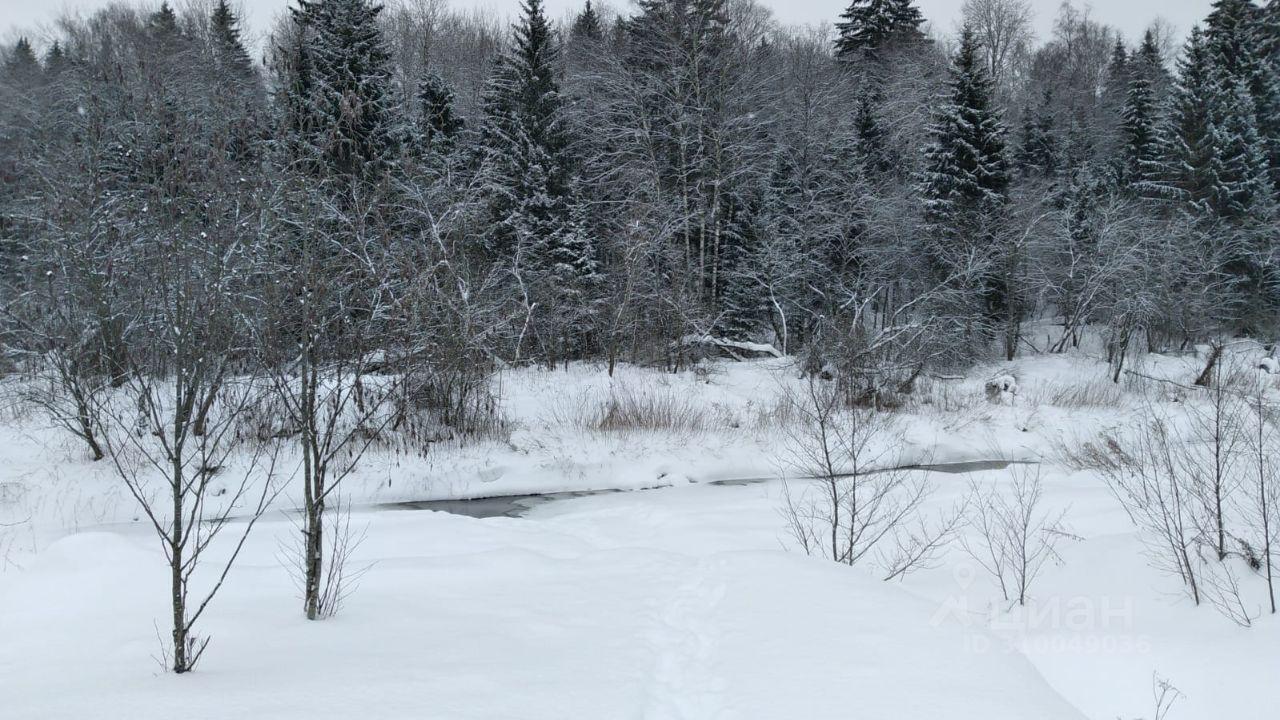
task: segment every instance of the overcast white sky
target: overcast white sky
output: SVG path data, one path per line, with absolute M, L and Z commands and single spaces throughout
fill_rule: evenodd
M 1094 0 L 1090 5 L 1096 18 L 1121 29 L 1130 38 L 1138 37 L 1153 18 L 1162 17 L 1184 34 L 1208 14 L 1212 0 Z M 111 0 L 0 0 L 0 36 L 10 40 L 20 29 L 25 32 L 49 23 L 64 10 L 89 10 L 110 4 Z M 849 0 L 757 0 L 772 9 L 778 18 L 788 23 L 813 23 L 833 22 Z M 239 0 L 254 35 L 264 33 L 273 18 L 291 0 Z M 954 29 L 963 0 L 918 0 L 918 5 L 937 29 L 948 32 Z M 1048 35 L 1061 0 L 1029 0 L 1037 13 L 1036 29 L 1042 38 Z M 510 14 L 519 6 L 519 0 L 451 0 L 455 8 L 486 7 Z M 549 16 L 559 18 L 581 5 L 584 0 L 545 0 Z M 629 8 L 631 0 L 605 0 L 616 7 Z M 147 0 L 148 4 L 158 6 L 160 0 Z M 185 0 L 171 0 L 174 5 L 181 5 Z M 1081 0 L 1074 0 L 1079 5 L 1086 4 Z

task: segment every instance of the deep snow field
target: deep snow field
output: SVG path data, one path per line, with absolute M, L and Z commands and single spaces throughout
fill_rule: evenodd
M 1056 449 L 1142 415 L 1141 394 L 1171 409 L 1190 400 L 1172 384 L 1131 382 L 1110 387 L 1103 362 L 1084 354 L 1033 357 L 976 369 L 964 381 L 938 381 L 900 415 L 906 441 L 892 453 L 903 464 L 1002 459 L 1040 461 L 1049 508 L 1064 509 L 1073 540 L 1035 582 L 1027 608 L 1011 608 L 958 545 L 901 581 L 883 582 L 873 567 L 840 565 L 796 551 L 782 514 L 784 488 L 798 485 L 775 410 L 783 388 L 798 381 L 787 360 L 716 364 L 708 371 L 675 375 L 623 366 L 611 380 L 600 366 L 507 372 L 498 381 L 510 437 L 414 453 L 374 447 L 343 486 L 354 526 L 365 535 L 351 562 L 364 573 L 336 618 L 306 622 L 284 550 L 296 534 L 287 491 L 254 530 L 238 563 L 196 630 L 213 641 L 194 674 L 165 674 L 155 661 L 168 620 L 168 577 L 160 546 L 106 461 L 95 463 L 38 415 L 6 411 L 0 428 L 0 718 L 382 718 L 724 720 L 1154 718 L 1153 680 L 1166 679 L 1182 693 L 1167 720 L 1274 720 L 1280 706 L 1280 617 L 1263 614 L 1247 629 L 1184 597 L 1179 582 L 1150 568 L 1138 533 L 1099 475 L 1065 468 Z M 612 392 L 648 393 L 692 403 L 704 412 L 701 429 L 670 433 L 594 430 L 580 422 Z M 540 503 L 521 516 L 484 518 L 396 507 L 402 501 L 604 489 L 632 490 Z M 1012 469 L 935 474 L 931 507 L 948 507 L 967 493 L 969 480 L 1009 484 Z M 1141 372 L 1189 384 L 1204 362 L 1198 357 L 1144 358 Z M 982 382 L 998 371 L 1016 374 L 1021 389 L 1010 405 L 987 404 Z M 1244 597 L 1259 610 L 1265 597 L 1259 577 L 1245 573 Z

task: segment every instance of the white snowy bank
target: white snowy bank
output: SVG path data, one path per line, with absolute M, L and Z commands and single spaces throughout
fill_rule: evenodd
M 425 454 L 374 449 L 344 487 L 366 538 L 351 563 L 368 570 L 336 619 L 305 622 L 283 548 L 295 535 L 287 493 L 258 527 L 197 632 L 213 637 L 209 652 L 192 675 L 166 675 L 154 661 L 166 623 L 168 578 L 161 551 L 106 463 L 88 463 L 81 449 L 28 415 L 0 422 L 0 683 L 4 718 L 468 718 L 757 719 L 1152 718 L 1152 678 L 1168 678 L 1182 694 L 1168 720 L 1271 720 L 1279 701 L 1280 621 L 1264 613 L 1246 630 L 1181 596 L 1177 580 L 1150 569 L 1135 528 L 1099 476 L 1058 465 L 1058 446 L 1130 423 L 1143 412 L 1138 392 L 1173 410 L 1197 397 L 1175 384 L 1111 385 L 1101 363 L 1084 356 L 1055 356 L 977 369 L 962 381 L 937 381 L 920 402 L 902 411 L 906 442 L 894 456 L 906 463 L 1008 458 L 1043 460 L 1046 500 L 1082 539 L 1062 546 L 1063 565 L 1048 565 L 1025 609 L 1012 608 L 958 547 L 948 548 L 931 567 L 890 585 L 863 567 L 848 568 L 796 553 L 784 528 L 782 479 L 739 486 L 710 486 L 714 480 L 798 475 L 785 460 L 778 396 L 797 376 L 785 361 L 716 364 L 710 373 L 671 375 L 624 366 L 612 380 L 599 367 L 575 366 L 567 372 L 519 370 L 499 379 L 510 435 L 481 443 L 433 445 Z M 567 490 L 661 488 L 550 502 L 519 519 L 486 519 L 374 508 L 373 503 Z M 593 425 L 603 402 L 627 392 L 697 410 L 681 431 L 603 430 Z M 1184 384 L 1198 369 L 1198 358 L 1152 357 L 1140 372 Z M 1018 392 L 1007 405 L 986 402 L 983 384 L 998 372 L 1017 378 Z M 947 506 L 966 492 L 966 476 L 939 475 L 933 506 Z M 1258 577 L 1242 570 L 1246 597 L 1257 602 Z M 1010 481 L 1007 470 L 973 476 L 996 484 Z
M 999 645 L 985 630 L 936 620 L 936 606 L 856 571 L 778 551 L 706 551 L 681 534 L 697 528 L 671 527 L 663 546 L 691 545 L 687 553 L 663 547 L 615 546 L 617 535 L 596 541 L 614 518 L 556 520 L 479 520 L 422 512 L 359 517 L 370 526 L 360 560 L 373 564 L 342 614 L 330 621 L 312 624 L 300 619 L 288 573 L 274 561 L 276 537 L 291 532 L 286 520 L 263 525 L 205 627 L 215 643 L 198 671 L 186 676 L 161 674 L 150 656 L 159 648 L 151 625 L 165 613 L 163 562 L 146 533 L 85 533 L 60 540 L 0 591 L 0 675 L 5 681 L 5 716 L 17 718 L 429 718 L 812 718 L 971 718 L 975 720 L 1081 718 L 1019 654 L 976 650 Z M 658 509 L 641 507 L 636 510 L 655 520 Z M 751 493 L 723 487 L 729 497 Z

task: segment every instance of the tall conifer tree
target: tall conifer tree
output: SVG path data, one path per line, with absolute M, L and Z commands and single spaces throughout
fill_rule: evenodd
M 584 8 L 575 18 L 570 30 L 570 36 L 573 41 L 578 42 L 584 41 L 597 42 L 603 38 L 603 26 L 599 15 L 590 0 L 586 0 Z
M 374 179 L 381 175 L 398 152 L 399 139 L 397 110 L 392 88 L 391 60 L 377 20 L 383 8 L 366 0 L 299 0 L 301 7 L 293 10 L 296 38 L 292 52 L 287 104 L 302 115 L 293 122 L 320 168 L 330 176 Z
M 1128 67 L 1129 83 L 1121 118 L 1121 138 L 1120 155 L 1117 173 L 1120 184 L 1139 194 L 1151 193 L 1151 184 L 1157 180 L 1160 172 L 1159 102 L 1157 86 L 1163 69 L 1152 33 L 1148 32 L 1141 49 L 1131 60 Z
M 464 127 L 464 120 L 454 112 L 455 95 L 451 87 L 438 75 L 429 71 L 420 82 L 417 95 L 418 109 L 418 129 L 419 141 L 425 151 L 447 151 Z
M 854 60 L 867 53 L 872 53 L 895 46 L 922 42 L 925 38 L 920 28 L 925 19 L 911 0 L 853 0 L 840 17 L 841 21 L 836 24 L 838 36 L 835 42 L 836 58 L 842 60 Z
M 1264 58 L 1265 52 L 1260 20 L 1261 12 L 1250 0 L 1216 0 L 1206 23 L 1207 50 L 1217 91 L 1206 102 L 1214 115 L 1215 129 L 1214 147 L 1219 159 L 1219 174 L 1213 206 L 1219 215 L 1230 218 L 1242 218 L 1254 212 L 1256 203 L 1271 200 L 1270 172 L 1266 138 L 1264 128 L 1275 120 L 1270 114 L 1272 84 Z
M 1199 27 L 1194 27 L 1178 64 L 1178 78 L 1172 94 L 1170 113 L 1164 136 L 1165 145 L 1163 179 L 1171 194 L 1194 206 L 1208 211 L 1213 201 L 1221 172 L 1220 159 L 1214 147 L 1217 137 L 1217 121 L 1214 109 L 1218 102 L 1219 85 L 1216 80 L 1204 34 Z
M 1259 39 L 1259 69 L 1255 76 L 1254 90 L 1259 131 L 1267 148 L 1271 184 L 1276 193 L 1276 200 L 1280 203 L 1280 0 L 1273 0 L 1258 14 L 1257 35 Z
M 929 245 L 927 251 L 938 279 L 973 274 L 973 258 L 991 258 L 998 263 L 997 239 L 992 227 L 1007 206 L 1010 177 L 1005 145 L 1006 129 L 993 102 L 993 86 L 978 56 L 978 43 L 970 28 L 963 29 L 961 43 L 952 65 L 948 96 L 938 111 L 931 130 L 932 141 L 925 153 L 925 168 L 920 190 Z M 989 320 L 1004 320 L 1009 310 L 1008 290 L 994 271 L 982 270 L 980 277 L 970 277 L 982 297 Z
M 480 138 L 491 224 L 485 245 L 492 259 L 515 262 L 541 281 L 543 288 L 561 294 L 581 294 L 596 278 L 595 251 L 584 227 L 561 94 L 556 75 L 558 47 L 539 0 L 525 0 L 521 21 L 514 29 L 512 49 L 500 58 L 486 95 Z
M 213 11 L 210 21 L 213 38 L 215 58 L 219 72 L 241 81 L 256 82 L 256 73 L 251 59 L 245 48 L 241 37 L 240 20 L 225 0 L 219 0 Z
M 1015 160 L 1018 171 L 1024 177 L 1033 177 L 1037 176 L 1051 178 L 1057 175 L 1060 162 L 1052 112 L 1052 92 L 1046 89 L 1037 107 L 1033 108 L 1029 103 L 1024 106 L 1019 140 Z
M 1005 150 L 1006 129 L 993 103 L 991 83 L 977 57 L 977 42 L 972 32 L 966 29 L 952 67 L 948 97 L 938 112 L 931 130 L 932 142 L 925 152 L 925 173 L 921 189 L 924 199 L 926 221 L 939 237 L 951 241 L 963 239 L 979 217 L 1005 205 L 1010 180 Z

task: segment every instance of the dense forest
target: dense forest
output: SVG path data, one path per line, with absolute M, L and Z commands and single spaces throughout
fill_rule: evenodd
M 1117 364 L 1129 352 L 1177 348 L 1225 331 L 1271 337 L 1279 297 L 1275 229 L 1280 169 L 1280 1 L 1219 0 L 1183 45 L 1158 21 L 1135 47 L 1070 2 L 1061 7 L 1052 36 L 1037 45 L 1023 0 L 967 0 L 959 37 L 927 37 L 922 16 L 909 0 L 855 0 L 829 29 L 784 27 L 746 0 L 645 0 L 618 16 L 588 4 L 560 27 L 532 0 L 509 31 L 498 18 L 450 9 L 434 0 L 383 5 L 363 0 L 306 0 L 291 9 L 265 40 L 262 63 L 250 57 L 235 10 L 222 1 L 187 10 L 118 6 L 62 23 L 38 44 L 25 38 L 5 50 L 0 119 L 5 362 L 12 368 L 55 357 L 65 373 L 121 381 L 130 373 L 172 369 L 170 333 L 183 322 L 244 365 L 368 358 L 467 374 L 499 364 L 601 359 L 681 366 L 711 343 L 729 351 L 761 342 L 824 365 L 839 356 L 877 393 L 887 376 L 1028 350 L 1061 351 L 1078 342 L 1085 325 L 1103 328 Z M 1026 329 L 1047 319 L 1056 327 L 1048 336 Z

